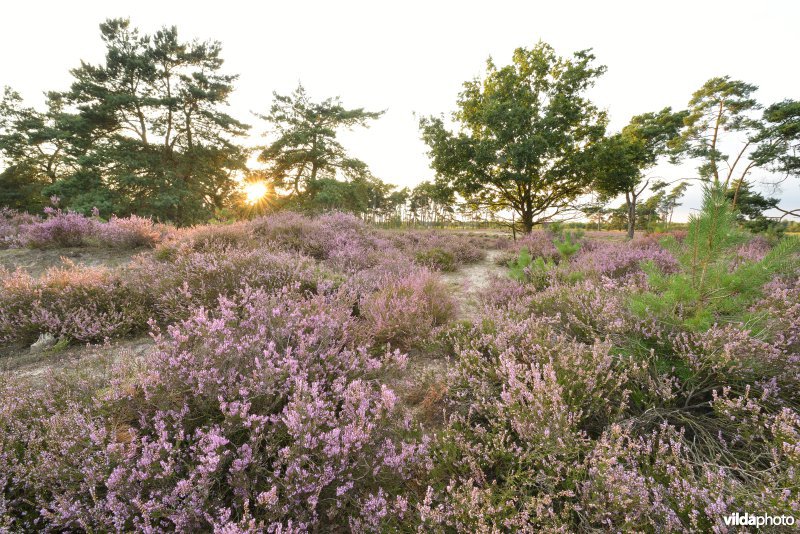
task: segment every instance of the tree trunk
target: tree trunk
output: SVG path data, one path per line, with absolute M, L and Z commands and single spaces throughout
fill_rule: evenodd
M 516 212 L 512 211 L 512 235 L 513 241 L 517 242 L 516 241 L 516 228 L 515 213 Z
M 519 215 L 521 215 L 521 221 L 524 233 L 529 235 L 532 231 L 533 225 L 533 215 L 530 211 L 525 211 Z
M 636 207 L 636 195 L 626 192 L 626 203 L 628 212 L 627 231 L 627 235 L 628 239 L 633 239 L 635 231 L 636 213 L 635 209 Z

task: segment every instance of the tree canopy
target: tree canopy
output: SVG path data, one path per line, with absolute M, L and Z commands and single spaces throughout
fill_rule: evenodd
M 57 196 L 60 208 L 86 213 L 98 211 L 102 216 L 135 214 L 184 225 L 287 208 L 316 212 L 344 209 L 372 221 L 403 220 L 437 224 L 461 220 L 510 222 L 528 232 L 534 225 L 581 212 L 601 222 L 610 200 L 624 195 L 625 207 L 614 212 L 615 225 L 624 219 L 629 235 L 657 219 L 668 223 L 687 185 L 668 190 L 651 182 L 647 173 L 665 156 L 698 162 L 697 177 L 722 190 L 722 195 L 752 228 L 767 228 L 766 220 L 800 216 L 800 208 L 781 205 L 774 192 L 756 193 L 755 180 L 775 187 L 800 174 L 800 102 L 788 99 L 764 106 L 754 97 L 758 86 L 726 76 L 712 77 L 690 96 L 686 111 L 661 110 L 637 115 L 620 131 L 606 136 L 607 115 L 590 100 L 588 92 L 606 70 L 588 49 L 561 56 L 546 42 L 515 50 L 507 65 L 488 60 L 484 74 L 464 83 L 451 117 L 427 116 L 418 123 L 436 178 L 402 190 L 380 179 L 340 141 L 343 131 L 367 127 L 384 112 L 345 106 L 338 97 L 314 101 L 300 84 L 291 94 L 276 94 L 266 114 L 256 116 L 268 123 L 266 146 L 248 146 L 249 127 L 227 112 L 237 76 L 224 72 L 221 45 L 217 41 L 182 40 L 173 25 L 148 34 L 139 31 L 126 19 L 108 19 L 99 26 L 105 55 L 98 64 L 83 62 L 70 71 L 72 80 L 67 90 L 46 92 L 43 107 L 29 107 L 18 93 L 7 87 L 0 98 L 0 206 L 39 214 Z M 597 197 L 590 207 L 585 202 L 589 192 Z M 653 195 L 642 199 L 649 186 Z
M 268 166 L 267 173 L 278 186 L 297 196 L 314 193 L 318 188 L 314 181 L 339 178 L 365 180 L 371 178 L 371 173 L 364 162 L 349 155 L 337 138 L 337 134 L 343 129 L 350 129 L 358 126 L 365 127 L 370 120 L 378 119 L 383 113 L 366 111 L 362 108 L 346 109 L 338 98 L 329 98 L 321 102 L 312 102 L 303 86 L 299 85 L 291 95 L 274 94 L 274 102 L 268 115 L 258 115 L 273 127 L 275 138 L 259 155 L 259 160 Z
M 627 211 L 627 229 L 629 238 L 633 238 L 636 225 L 636 208 L 637 200 L 650 183 L 645 177 L 644 171 L 654 166 L 660 157 L 668 153 L 668 144 L 676 138 L 681 130 L 686 112 L 675 112 L 668 107 L 656 113 L 647 113 L 635 116 L 620 132 L 605 138 L 596 145 L 594 152 L 594 188 L 606 197 L 614 197 L 621 194 L 625 195 Z
M 514 52 L 511 64 L 499 68 L 490 58 L 485 77 L 466 82 L 458 100 L 458 110 L 453 117 L 458 126 L 457 132 L 450 132 L 441 116 L 421 119 L 422 137 L 429 147 L 432 164 L 439 178 L 468 200 L 493 208 L 514 210 L 527 233 L 536 224 L 547 220 L 568 208 L 571 201 L 584 191 L 591 178 L 588 149 L 603 137 L 607 115 L 588 100 L 586 92 L 606 69 L 594 64 L 595 56 L 588 50 L 576 52 L 570 57 L 559 57 L 550 45 L 540 42 L 531 49 L 519 48 Z
M 125 19 L 111 19 L 100 25 L 101 37 L 106 48 L 105 61 L 99 65 L 84 63 L 71 71 L 74 80 L 68 92 L 50 94 L 46 113 L 38 113 L 15 106 L 16 94 L 7 91 L 2 110 L 4 135 L 0 141 L 4 155 L 11 163 L 12 173 L 28 173 L 50 183 L 42 192 L 57 195 L 71 208 L 85 213 L 97 207 L 103 213 L 148 215 L 182 224 L 205 221 L 232 198 L 237 188 L 232 173 L 244 167 L 246 153 L 232 141 L 248 128 L 224 112 L 236 76 L 222 74 L 221 46 L 218 42 L 180 41 L 176 27 L 166 27 L 152 35 L 142 35 Z

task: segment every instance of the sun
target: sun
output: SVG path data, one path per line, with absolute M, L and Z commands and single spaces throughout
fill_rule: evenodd
M 253 205 L 261 201 L 266 195 L 268 191 L 266 183 L 262 181 L 250 182 L 244 185 L 243 189 L 245 193 L 247 203 Z

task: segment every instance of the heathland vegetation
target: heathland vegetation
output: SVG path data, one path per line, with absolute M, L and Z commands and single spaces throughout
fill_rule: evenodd
M 419 124 L 438 178 L 408 192 L 380 181 L 337 140 L 337 132 L 378 120 L 382 113 L 346 107 L 336 97 L 315 103 L 302 87 L 275 100 L 262 118 L 273 128 L 265 145 L 250 149 L 239 143 L 248 127 L 223 111 L 236 78 L 222 73 L 221 46 L 213 42 L 181 42 L 174 27 L 143 36 L 122 19 L 100 25 L 107 54 L 104 65 L 80 64 L 69 91 L 49 93 L 45 111 L 24 107 L 18 94 L 7 89 L 0 112 L 0 301 L 0 531 L 363 532 L 733 532 L 725 518 L 738 511 L 800 518 L 800 246 L 787 221 L 796 211 L 756 192 L 755 171 L 793 178 L 799 173 L 800 103 L 788 100 L 762 108 L 752 97 L 756 87 L 725 77 L 713 78 L 693 95 L 686 110 L 665 109 L 636 116 L 619 133 L 606 132 L 607 116 L 585 94 L 603 70 L 588 50 L 561 58 L 546 43 L 516 51 L 509 66 L 488 65 L 485 77 L 465 83 L 453 121 L 427 116 Z M 703 207 L 679 225 L 671 220 L 689 182 L 652 182 L 646 174 L 661 159 L 697 161 Z M 390 228 L 482 221 L 481 229 Z M 576 209 L 586 217 L 580 224 L 563 224 Z M 605 206 L 621 195 L 626 203 L 611 211 Z

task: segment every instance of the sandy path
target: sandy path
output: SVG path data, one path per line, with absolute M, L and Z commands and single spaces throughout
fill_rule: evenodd
M 443 273 L 442 278 L 453 288 L 454 296 L 459 305 L 459 319 L 466 320 L 474 319 L 478 310 L 477 296 L 481 289 L 485 288 L 493 276 L 503 276 L 507 269 L 495 264 L 496 259 L 503 253 L 499 250 L 488 250 L 485 259 L 478 263 L 464 266 L 452 273 Z

